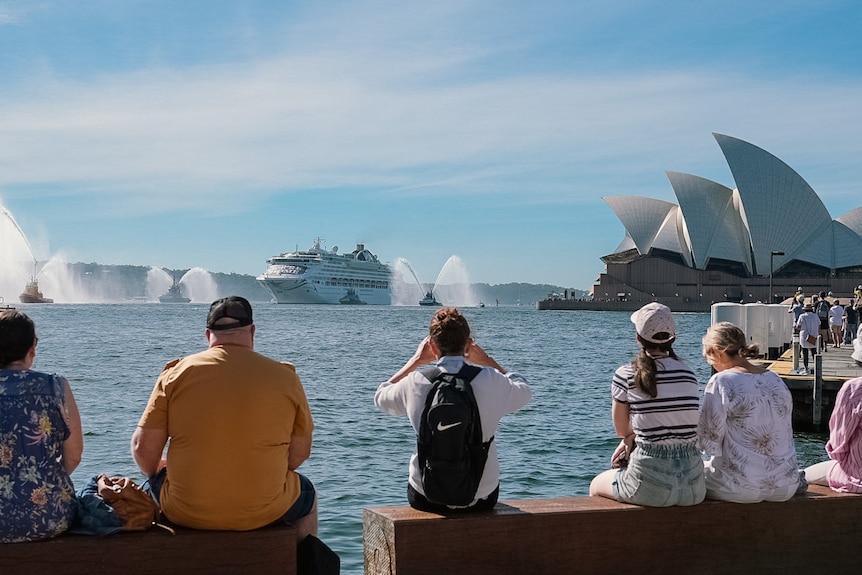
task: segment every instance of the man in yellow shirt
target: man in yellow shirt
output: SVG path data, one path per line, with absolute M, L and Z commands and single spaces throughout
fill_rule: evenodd
M 311 482 L 295 471 L 311 454 L 313 423 L 305 393 L 293 365 L 272 360 L 253 351 L 255 330 L 250 303 L 237 295 L 215 301 L 210 308 L 206 328 L 207 350 L 168 363 L 159 377 L 132 439 L 132 454 L 141 471 L 149 478 L 150 488 L 168 519 L 177 524 L 200 529 L 251 530 L 282 520 L 296 525 L 298 542 L 317 532 L 316 492 Z

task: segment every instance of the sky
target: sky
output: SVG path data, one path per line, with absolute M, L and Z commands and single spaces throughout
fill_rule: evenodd
M 687 172 L 735 187 L 713 133 L 727 134 L 763 148 L 796 170 L 822 199 L 833 218 L 862 205 L 862 2 L 848 1 L 580 1 L 440 0 L 433 2 L 370 0 L 288 1 L 0 0 L 0 201 L 27 236 L 36 258 L 257 274 L 264 272 L 268 256 L 311 246 L 317 236 L 343 253 L 362 243 L 385 262 L 406 259 L 422 282 L 434 282 L 455 255 L 473 283 L 527 282 L 587 289 L 605 268 L 600 258 L 615 251 L 626 232 L 602 196 L 642 195 L 677 203 L 664 171 Z

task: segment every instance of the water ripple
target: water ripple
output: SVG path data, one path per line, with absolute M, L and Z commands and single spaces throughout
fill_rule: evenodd
M 416 307 L 255 305 L 257 350 L 271 357 L 294 363 L 306 389 L 316 425 L 312 457 L 301 467 L 320 491 L 320 535 L 342 558 L 343 573 L 362 573 L 362 508 L 406 504 L 407 460 L 415 445 L 415 435 L 407 420 L 379 413 L 372 404 L 376 386 L 401 367 L 427 332 L 431 311 Z M 586 495 L 592 476 L 608 467 L 610 455 L 616 443 L 610 418 L 610 381 L 615 367 L 633 358 L 636 350 L 629 314 L 608 312 L 540 312 L 526 307 L 464 309 L 477 341 L 506 368 L 519 371 L 529 379 L 535 396 L 528 407 L 504 419 L 497 435 L 501 460 L 501 499 Z M 61 373 L 70 379 L 79 404 L 86 433 L 84 460 L 72 478 L 79 486 L 99 472 L 140 477 L 129 452 L 129 440 L 158 374 L 169 360 L 204 349 L 205 305 L 57 305 L 25 307 L 36 322 L 40 341 L 36 368 Z M 700 340 L 709 322 L 709 314 L 679 314 L 677 352 L 691 364 L 704 384 L 710 369 L 700 356 Z M 805 464 L 824 459 L 822 435 L 799 436 L 800 458 Z

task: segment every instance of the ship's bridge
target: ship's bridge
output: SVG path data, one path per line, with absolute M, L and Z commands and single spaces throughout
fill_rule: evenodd
M 365 249 L 364 244 L 357 244 L 356 248 L 351 254 L 355 260 L 375 263 L 379 263 L 377 258 L 374 254 L 369 251 Z

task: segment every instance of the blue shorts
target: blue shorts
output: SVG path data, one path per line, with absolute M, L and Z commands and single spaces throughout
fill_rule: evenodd
M 619 501 L 638 505 L 658 507 L 695 505 L 703 501 L 706 492 L 703 461 L 700 453 L 693 444 L 670 445 L 636 442 L 636 447 L 632 452 L 627 466 L 618 470 L 613 482 L 614 498 Z
M 299 478 L 300 484 L 300 493 L 296 501 L 278 521 L 289 523 L 307 516 L 312 510 L 314 506 L 316 496 L 316 492 L 314 486 L 311 481 L 302 474 L 296 473 Z
M 314 486 L 311 481 L 302 474 L 296 473 L 299 479 L 300 485 L 300 493 L 297 499 L 284 515 L 276 521 L 290 523 L 308 515 L 312 510 L 314 505 L 316 493 Z M 149 478 L 142 486 L 144 490 L 149 492 L 156 502 L 160 503 L 160 492 L 166 477 L 166 467 L 160 470 L 157 474 Z

